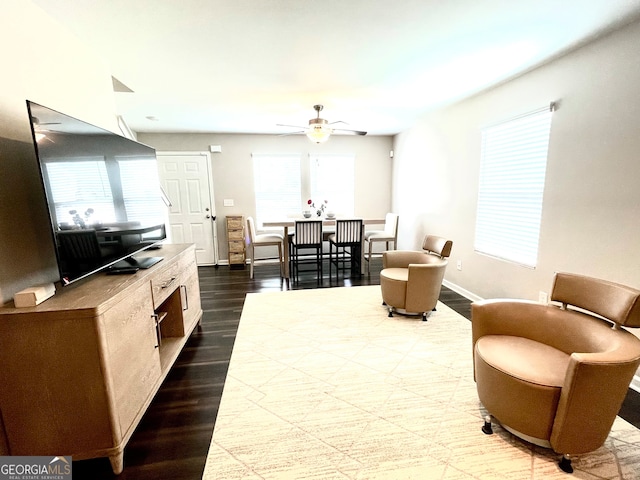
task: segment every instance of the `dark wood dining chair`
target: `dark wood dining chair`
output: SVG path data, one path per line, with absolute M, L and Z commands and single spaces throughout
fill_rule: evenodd
M 92 229 L 81 229 L 79 230 L 67 230 L 57 232 L 57 236 L 60 260 L 71 269 L 75 268 L 81 270 L 88 268 L 94 268 L 102 265 L 104 253 L 98 240 L 96 230 Z
M 322 220 L 295 220 L 294 235 L 290 238 L 291 272 L 291 277 L 297 282 L 299 279 L 300 265 L 314 265 L 316 271 L 318 283 L 321 283 L 323 274 L 323 245 Z M 308 252 L 304 253 L 305 249 Z M 310 254 L 309 250 L 313 251 Z
M 355 273 L 360 274 L 361 268 L 361 255 L 363 228 L 363 223 L 362 219 L 345 219 L 336 221 L 336 233 L 329 236 L 329 251 L 330 255 L 329 268 L 329 275 L 331 279 L 332 266 L 336 265 L 336 275 L 338 276 L 340 271 L 350 270 L 352 275 Z M 335 259 L 333 252 L 335 246 Z

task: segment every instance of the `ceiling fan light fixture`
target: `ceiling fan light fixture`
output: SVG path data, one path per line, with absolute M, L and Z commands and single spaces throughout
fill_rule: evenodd
M 327 120 L 319 117 L 320 113 L 324 106 L 320 105 L 314 105 L 314 109 L 317 113 L 317 117 L 309 120 L 309 126 L 305 127 L 294 125 L 278 124 L 278 126 L 291 127 L 299 129 L 297 132 L 292 132 L 292 134 L 304 133 L 311 141 L 318 144 L 326 142 L 332 134 L 337 133 L 341 134 L 366 135 L 367 131 L 361 131 L 339 128 L 335 129 L 330 126 L 336 123 L 346 123 L 344 122 L 332 122 L 330 125 Z
M 319 123 L 310 125 L 305 133 L 308 138 L 315 143 L 323 143 L 327 141 L 332 133 L 332 129 L 325 124 Z

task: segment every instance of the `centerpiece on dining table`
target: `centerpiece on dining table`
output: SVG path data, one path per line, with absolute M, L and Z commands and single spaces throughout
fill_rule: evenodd
M 327 208 L 328 202 L 327 200 L 321 201 L 317 207 L 312 199 L 307 200 L 307 206 L 308 210 L 303 211 L 305 218 L 310 218 L 314 213 L 318 218 L 322 217 L 324 213 Z M 327 217 L 332 219 L 335 215 L 332 212 L 327 211 Z

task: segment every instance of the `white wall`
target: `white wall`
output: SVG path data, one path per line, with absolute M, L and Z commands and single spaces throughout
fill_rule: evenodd
M 600 277 L 640 288 L 640 77 L 640 21 L 629 26 L 497 88 L 427 116 L 411 129 L 396 137 L 392 208 L 401 215 L 399 242 L 401 248 L 416 248 L 426 232 L 442 235 L 453 239 L 452 259 L 446 274 L 447 281 L 483 298 L 516 297 L 537 300 L 539 291 L 548 292 L 554 271 L 568 271 Z M 538 268 L 530 269 L 475 253 L 473 249 L 480 150 L 480 131 L 483 126 L 547 105 L 552 101 L 560 101 L 552 122 L 540 242 Z M 462 271 L 455 270 L 457 260 L 462 260 Z
M 304 136 L 248 135 L 234 134 L 161 134 L 138 133 L 138 140 L 155 148 L 159 151 L 207 151 L 212 144 L 222 146 L 222 153 L 212 153 L 212 170 L 214 182 L 215 210 L 218 220 L 219 257 L 225 261 L 228 257 L 224 217 L 228 215 L 255 216 L 255 201 L 251 153 L 301 153 L 301 172 L 303 179 L 309 177 L 308 157 L 309 153 L 339 153 L 354 154 L 356 158 L 355 212 L 356 216 L 384 218 L 391 205 L 391 170 L 392 162 L 389 156 L 393 141 L 390 136 L 332 136 L 327 143 L 319 145 L 313 144 Z M 234 199 L 234 207 L 223 207 L 223 199 Z M 309 192 L 302 190 L 303 201 L 309 197 Z
M 45 211 L 25 101 L 28 99 L 109 129 L 117 129 L 110 73 L 106 65 L 99 60 L 98 56 L 49 17 L 40 9 L 27 0 L 4 0 L 0 17 L 0 43 L 3 47 L 0 83 L 0 301 L 4 302 L 12 298 L 14 293 L 28 286 L 58 279 L 55 257 L 47 227 L 48 218 Z

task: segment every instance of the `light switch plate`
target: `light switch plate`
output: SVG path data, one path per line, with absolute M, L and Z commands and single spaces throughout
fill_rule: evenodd
M 232 199 L 224 199 L 223 201 L 223 205 L 226 207 L 230 207 L 234 206 L 234 200 Z

